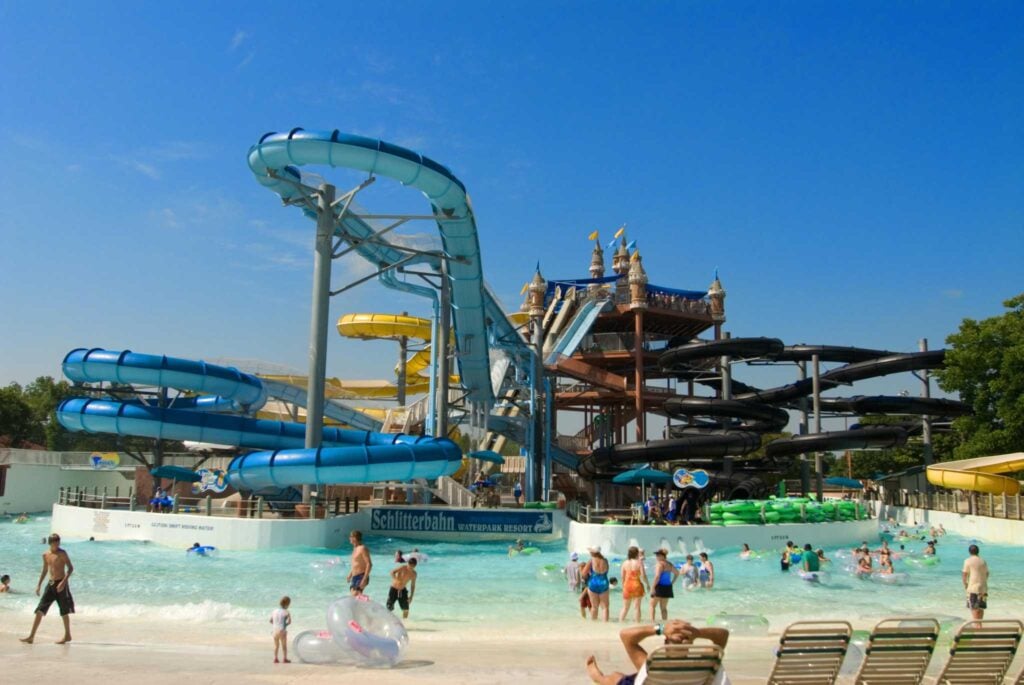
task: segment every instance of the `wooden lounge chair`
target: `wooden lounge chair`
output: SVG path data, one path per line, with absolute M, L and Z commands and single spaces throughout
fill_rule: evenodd
M 645 683 L 652 685 L 707 685 L 713 682 L 722 664 L 722 649 L 716 645 L 688 645 L 665 645 L 652 652 L 647 659 L 647 675 Z
M 1001 685 L 1008 669 L 1013 660 L 1024 632 L 1024 624 L 1019 620 L 972 620 L 964 624 L 956 633 L 948 660 L 936 681 L 938 685 Z
M 917 685 L 922 682 L 931 659 L 940 630 L 939 622 L 930 618 L 890 618 L 882 621 L 876 625 L 871 634 L 865 652 L 865 657 L 855 678 L 855 685 Z
M 835 681 L 848 648 L 853 630 L 851 624 L 845 621 L 804 621 L 791 624 L 783 633 L 776 654 L 776 660 L 767 685 L 832 685 Z

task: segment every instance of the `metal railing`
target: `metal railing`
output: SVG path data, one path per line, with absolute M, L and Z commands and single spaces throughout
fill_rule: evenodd
M 87 469 L 100 471 L 113 469 L 96 468 L 93 463 L 94 452 L 68 452 L 6 448 L 0 448 L 0 465 L 29 465 L 58 466 L 65 469 Z M 205 456 L 192 453 L 173 453 L 164 455 L 163 464 L 192 467 Z M 225 469 L 233 457 L 212 457 L 204 460 L 202 466 L 206 468 L 218 468 Z M 132 469 L 142 464 L 125 454 L 118 452 L 121 462 L 118 470 Z
M 469 508 L 473 507 L 476 500 L 474 493 L 464 487 L 455 480 L 448 476 L 443 476 L 438 479 L 435 493 L 437 497 L 446 502 L 451 506 Z
M 997 495 L 990 493 L 966 492 L 938 492 L 930 493 L 902 491 L 887 493 L 885 504 L 938 511 L 1014 520 L 1024 520 L 1024 503 L 1021 495 Z
M 170 497 L 170 505 L 155 507 L 150 505 L 140 506 L 132 488 L 128 486 L 126 496 L 121 496 L 120 488 L 92 487 L 59 487 L 58 504 L 92 509 L 109 510 L 144 511 L 155 513 L 192 514 L 207 516 L 262 519 L 267 514 L 274 512 L 275 502 L 268 502 L 262 497 L 233 500 L 221 498 L 215 499 L 208 495 L 203 497 Z M 297 503 L 287 512 L 279 510 L 278 514 L 286 513 L 299 514 L 290 518 L 325 518 L 329 509 L 314 496 L 308 504 Z M 358 512 L 359 502 L 358 498 L 336 498 L 330 502 L 333 517 Z

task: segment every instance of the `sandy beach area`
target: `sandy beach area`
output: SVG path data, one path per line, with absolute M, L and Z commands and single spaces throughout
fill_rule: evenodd
M 17 640 L 29 626 L 25 615 L 4 612 L 0 630 L 0 658 L 4 664 L 2 682 L 20 685 L 60 677 L 72 678 L 76 683 L 115 685 L 137 683 L 141 675 L 148 684 L 314 684 L 339 682 L 339 678 L 357 677 L 362 683 L 445 684 L 474 681 L 493 683 L 587 683 L 583 662 L 589 654 L 595 654 L 602 669 L 630 671 L 617 637 L 618 625 L 585 623 L 544 626 L 529 631 L 515 630 L 498 622 L 475 626 L 425 621 L 421 624 L 410 622 L 410 646 L 400 667 L 384 670 L 337 665 L 273 664 L 270 637 L 234 631 L 229 625 L 156 624 L 152 622 L 100 620 L 82 617 L 73 623 L 75 641 L 69 646 L 55 646 L 60 630 L 59 618 L 50 615 L 44 622 L 35 645 L 23 645 Z M 763 683 L 770 670 L 778 633 L 767 636 L 733 636 L 726 653 L 725 668 L 735 685 Z M 941 646 L 933 660 L 931 674 L 936 674 L 947 653 Z M 1011 673 L 1016 674 L 1024 663 L 1020 656 Z M 849 673 L 839 682 L 851 682 Z

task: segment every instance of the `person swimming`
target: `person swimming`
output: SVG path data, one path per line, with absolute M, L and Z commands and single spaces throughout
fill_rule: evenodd
M 743 543 L 742 549 L 739 555 L 741 559 L 750 559 L 752 552 L 748 543 Z

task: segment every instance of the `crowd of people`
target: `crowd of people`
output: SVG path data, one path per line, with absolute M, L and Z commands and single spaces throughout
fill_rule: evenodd
M 662 524 L 671 525 L 698 525 L 703 523 L 703 514 L 699 492 L 693 489 L 688 489 L 660 495 L 652 492 L 646 500 L 636 506 L 643 522 L 658 525 Z
M 692 554 L 686 556 L 686 562 L 677 566 L 668 560 L 666 550 L 660 549 L 654 553 L 655 559 L 651 575 L 648 575 L 644 551 L 633 545 L 627 552 L 626 559 L 619 562 L 618 577 L 612 577 L 612 564 L 597 547 L 589 550 L 589 559 L 583 560 L 574 552 L 564 570 L 570 591 L 578 594 L 582 618 L 610 620 L 610 592 L 617 587 L 621 587 L 623 604 L 619 613 L 619 621 L 625 621 L 631 612 L 635 621 L 640 622 L 646 598 L 648 611 L 652 621 L 660 613 L 662 620 L 667 620 L 669 600 L 673 598 L 677 581 L 686 590 L 701 588 L 711 589 L 715 582 L 715 569 L 706 552 L 700 552 L 696 561 Z

